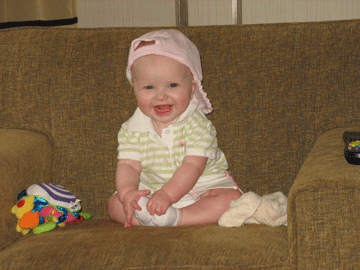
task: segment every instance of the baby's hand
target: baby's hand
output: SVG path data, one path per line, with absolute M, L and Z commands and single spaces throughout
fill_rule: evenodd
M 151 215 L 157 214 L 159 216 L 164 215 L 169 207 L 174 203 L 167 193 L 160 189 L 153 194 L 151 198 L 148 202 L 147 205 L 147 209 Z
M 125 214 L 125 222 L 126 220 L 124 227 L 131 227 L 131 224 L 135 209 L 141 211 L 141 207 L 138 204 L 139 199 L 143 196 L 149 195 L 150 191 L 151 190 L 130 190 L 123 195 L 122 202 Z

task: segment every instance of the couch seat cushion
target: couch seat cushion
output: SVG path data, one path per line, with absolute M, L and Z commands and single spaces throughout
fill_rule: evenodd
M 21 240 L 0 252 L 0 264 L 3 269 L 36 269 L 48 267 L 55 269 L 251 269 L 290 269 L 287 235 L 287 227 L 270 227 L 262 225 L 248 225 L 238 228 L 226 228 L 215 225 L 180 227 L 139 227 L 125 228 L 111 221 L 92 220 L 68 225 L 63 228 L 57 228 L 50 232 L 34 236 L 32 232 L 25 236 Z

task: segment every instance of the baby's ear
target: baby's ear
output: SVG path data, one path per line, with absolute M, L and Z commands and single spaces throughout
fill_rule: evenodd
M 197 84 L 194 78 L 192 81 L 192 98 L 193 96 L 194 95 Z

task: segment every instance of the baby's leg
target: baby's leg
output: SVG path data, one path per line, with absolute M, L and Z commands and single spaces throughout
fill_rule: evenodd
M 113 194 L 109 199 L 107 204 L 108 208 L 109 215 L 112 220 L 119 223 L 124 224 L 126 223 L 125 218 L 125 214 L 123 206 L 119 200 L 117 193 L 115 194 Z M 132 226 L 140 226 L 140 224 L 138 220 L 133 215 L 132 222 Z
M 139 206 L 143 209 L 140 211 L 136 210 L 132 219 L 132 226 L 177 226 L 180 216 L 180 212 L 178 209 L 171 207 L 167 210 L 166 214 L 161 216 L 155 215 L 151 216 L 149 212 L 146 209 L 146 205 L 149 199 L 143 195 L 138 202 Z M 115 221 L 122 224 L 126 223 L 125 217 L 125 213 L 122 205 L 118 198 L 117 194 L 113 194 L 108 201 L 108 210 L 110 218 Z
M 235 189 L 225 188 L 221 188 L 217 189 L 208 190 L 202 194 L 199 200 L 192 204 L 188 206 L 181 209 L 181 216 L 178 225 L 192 225 L 209 224 L 213 224 L 217 223 L 221 216 L 228 210 L 230 206 L 230 202 L 239 198 L 242 194 L 239 190 Z

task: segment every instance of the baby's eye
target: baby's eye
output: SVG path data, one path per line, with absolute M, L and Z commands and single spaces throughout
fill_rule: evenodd
M 172 88 L 177 87 L 179 85 L 176 83 L 171 83 L 170 86 Z
M 144 88 L 149 90 L 154 89 L 154 87 L 150 85 L 149 86 L 145 86 Z

